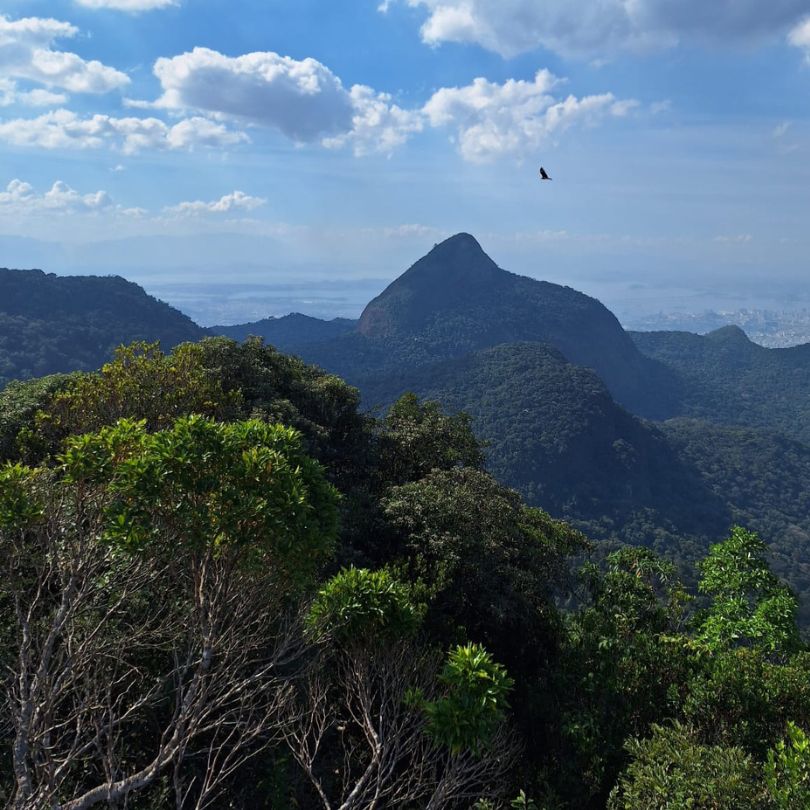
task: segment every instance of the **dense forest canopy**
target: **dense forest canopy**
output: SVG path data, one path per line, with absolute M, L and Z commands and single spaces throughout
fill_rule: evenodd
M 439 405 L 406 395 L 379 420 L 359 411 L 359 393 L 339 379 L 261 344 L 210 338 L 166 354 L 146 343 L 123 349 L 101 371 L 18 384 L 5 389 L 0 407 L 5 465 L 0 473 L 0 526 L 2 615 L 6 756 L 0 769 L 2 798 L 13 808 L 165 807 L 322 808 L 414 807 L 451 808 L 793 808 L 806 806 L 810 793 L 810 656 L 798 633 L 796 597 L 769 568 L 766 543 L 742 527 L 720 535 L 693 572 L 699 587 L 690 596 L 671 563 L 646 548 L 621 547 L 602 562 L 586 535 L 525 502 L 482 469 L 484 454 L 466 416 L 447 414 Z
M 108 360 L 118 345 L 138 340 L 160 340 L 167 349 L 184 341 L 200 339 L 206 332 L 179 311 L 148 295 L 137 285 L 118 277 L 70 277 L 47 274 L 37 270 L 18 270 L 0 269 L 0 387 L 13 379 L 37 377 L 57 372 L 95 369 Z

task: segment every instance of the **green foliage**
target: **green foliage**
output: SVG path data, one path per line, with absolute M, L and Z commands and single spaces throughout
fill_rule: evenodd
M 799 637 L 796 622 L 797 600 L 771 571 L 765 559 L 766 546 L 757 535 L 739 527 L 734 527 L 728 539 L 711 547 L 708 557 L 700 563 L 701 579 L 698 587 L 701 592 L 711 597 L 712 605 L 700 619 L 697 639 L 711 650 L 717 651 L 740 645 L 754 645 L 773 655 L 786 655 L 798 649 Z
M 421 480 L 391 489 L 383 501 L 384 515 L 399 537 L 400 553 L 414 580 L 423 581 L 432 597 L 427 619 L 431 628 L 445 644 L 466 636 L 482 643 L 511 668 L 523 666 L 531 671 L 544 645 L 549 644 L 558 615 L 552 604 L 553 588 L 563 579 L 567 556 L 580 552 L 586 544 L 583 536 L 539 510 L 526 508 L 515 493 L 497 484 L 489 475 L 474 469 L 464 468 L 433 472 Z
M 768 756 L 764 768 L 765 783 L 775 807 L 779 810 L 791 810 L 810 807 L 810 739 L 806 733 L 792 721 L 787 724 L 787 739 L 778 741 L 775 750 L 768 751 Z
M 463 413 L 452 416 L 445 415 L 436 402 L 428 401 L 420 402 L 415 394 L 404 394 L 391 407 L 381 424 L 380 449 L 382 474 L 389 483 L 398 484 L 419 479 L 436 469 L 448 470 L 457 467 L 481 468 L 483 461 L 481 446 L 472 431 L 469 417 Z
M 754 762 L 741 749 L 699 745 L 692 737 L 688 728 L 676 723 L 671 727 L 652 726 L 652 737 L 642 740 L 635 739 L 628 742 L 627 749 L 633 760 L 621 777 L 608 802 L 608 810 L 731 810 L 760 810 L 767 805 L 761 789 L 758 770 Z
M 767 660 L 762 650 L 754 648 L 740 648 L 723 653 L 703 654 L 697 659 L 700 665 L 690 682 L 682 706 L 683 715 L 705 742 L 723 745 L 739 746 L 760 758 L 783 734 L 786 723 L 791 719 L 806 724 L 810 723 L 810 654 L 803 652 L 782 663 Z
M 233 419 L 239 416 L 241 398 L 238 391 L 224 392 L 220 381 L 203 365 L 204 351 L 202 344 L 181 344 L 171 355 L 165 355 L 157 344 L 135 343 L 116 349 L 114 358 L 97 373 L 78 376 L 66 389 L 56 393 L 37 415 L 35 428 L 23 435 L 23 443 L 29 455 L 57 449 L 65 437 L 97 430 L 122 418 L 143 420 L 149 430 L 159 430 L 167 427 L 179 416 L 195 413 L 218 419 Z
M 95 369 L 110 358 L 116 346 L 134 341 L 160 341 L 167 349 L 184 341 L 200 339 L 206 333 L 182 313 L 148 295 L 137 285 L 118 277 L 64 277 L 33 270 L 24 271 L 0 269 L 0 388 L 12 379 L 23 379 L 61 372 Z
M 810 354 L 806 345 L 785 349 L 768 349 L 751 342 L 739 327 L 728 326 L 704 336 L 681 332 L 633 332 L 630 336 L 644 354 L 663 363 L 680 377 L 679 414 L 722 424 L 732 424 L 766 428 L 806 443 L 810 440 L 808 398 L 810 391 Z
M 399 640 L 411 637 L 419 630 L 425 606 L 418 604 L 412 586 L 400 581 L 388 570 L 371 571 L 352 567 L 338 573 L 319 590 L 308 615 L 308 625 L 317 634 L 329 634 L 342 644 L 365 644 Z
M 588 594 L 587 602 L 567 621 L 567 644 L 556 675 L 555 691 L 559 695 L 565 755 L 573 765 L 564 775 L 572 780 L 563 791 L 580 798 L 582 804 L 608 792 L 625 761 L 624 742 L 628 737 L 645 734 L 651 725 L 677 716 L 694 664 L 687 639 L 679 633 L 683 618 L 685 596 L 671 565 L 648 550 L 628 547 L 608 556 L 606 571 L 591 564 L 584 567 L 583 576 Z
M 510 802 L 510 807 L 514 810 L 538 810 L 536 802 L 527 796 L 524 790 L 521 789 L 517 797 Z
M 445 694 L 434 701 L 425 701 L 422 707 L 428 718 L 428 733 L 452 752 L 457 754 L 464 750 L 481 751 L 504 722 L 509 705 L 507 697 L 513 686 L 513 682 L 504 667 L 494 661 L 491 656 L 481 645 L 468 644 L 451 649 L 438 680 Z
M 32 483 L 37 471 L 19 464 L 0 466 L 0 529 L 9 530 L 23 530 L 38 520 L 43 515 L 43 507 L 32 490 Z
M 182 417 L 166 430 L 148 434 L 144 424 L 126 420 L 98 432 L 68 439 L 61 465 L 68 482 L 105 483 L 114 498 L 108 509 L 107 539 L 132 551 L 151 550 L 169 554 L 204 549 L 241 549 L 254 563 L 271 564 L 296 580 L 307 580 L 330 555 L 337 526 L 337 493 L 324 479 L 321 467 L 302 452 L 299 434 L 291 428 L 254 421 L 220 424 L 198 416 Z M 175 548 L 161 549 L 156 546 L 166 538 L 168 528 Z
M 19 455 L 18 436 L 24 428 L 30 427 L 36 414 L 57 394 L 69 385 L 74 378 L 69 375 L 51 375 L 51 376 L 33 380 L 24 383 L 16 381 L 10 383 L 0 391 L 0 461 L 17 459 Z

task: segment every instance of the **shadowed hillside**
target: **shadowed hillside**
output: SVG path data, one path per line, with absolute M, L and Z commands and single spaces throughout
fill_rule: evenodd
M 636 332 L 630 333 L 638 348 L 646 355 L 665 364 L 680 380 L 681 400 L 678 413 L 718 423 L 755 426 L 776 430 L 801 441 L 810 442 L 810 344 L 778 349 L 765 348 L 752 342 L 738 326 L 727 326 L 703 336 L 682 332 Z
M 176 309 L 146 294 L 142 288 L 119 277 L 65 277 L 34 270 L 16 270 L 0 269 L 0 386 L 14 378 L 25 378 L 59 372 L 96 369 L 110 358 L 116 346 L 138 340 L 159 341 L 167 349 L 184 341 L 200 339 L 206 332 Z
M 436 246 L 367 305 L 358 323 L 357 332 L 326 344 L 309 346 L 302 352 L 305 358 L 344 375 L 362 388 L 366 379 L 377 374 L 458 356 L 506 342 L 527 341 L 547 343 L 561 352 L 570 362 L 595 370 L 618 401 L 633 411 L 655 419 L 673 415 L 674 390 L 668 371 L 639 352 L 611 312 L 599 302 L 573 289 L 512 274 L 499 268 L 470 234 L 458 234 Z

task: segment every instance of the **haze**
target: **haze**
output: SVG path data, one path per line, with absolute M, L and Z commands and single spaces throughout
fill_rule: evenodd
M 807 212 L 810 208 L 810 4 L 805 0 L 759 3 L 640 0 L 634 4 L 517 0 L 352 0 L 338 5 L 295 0 L 6 0 L 0 26 L 0 265 L 70 273 L 116 273 L 135 281 L 206 323 L 233 322 L 298 310 L 321 316 L 357 315 L 362 304 L 441 238 L 458 231 L 472 232 L 501 267 L 594 294 L 623 316 L 674 309 L 806 306 Z M 537 182 L 541 162 L 555 180 Z

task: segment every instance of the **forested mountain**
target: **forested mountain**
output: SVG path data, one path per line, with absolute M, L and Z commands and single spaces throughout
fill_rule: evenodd
M 365 307 L 355 332 L 327 343 L 305 347 L 303 356 L 363 387 L 365 381 L 382 373 L 397 373 L 406 368 L 456 357 L 505 342 L 530 341 L 546 343 L 561 351 L 570 362 L 596 370 L 618 402 L 639 414 L 660 419 L 672 414 L 674 392 L 667 369 L 641 354 L 613 315 L 600 302 L 570 288 L 519 276 L 500 269 L 471 235 L 462 233 L 445 240 L 412 266 Z
M 137 340 L 159 340 L 167 349 L 184 341 L 200 339 L 206 332 L 176 309 L 146 294 L 142 288 L 119 277 L 65 277 L 34 270 L 18 270 L 0 269 L 0 387 L 10 380 L 67 371 L 95 369 L 108 360 L 117 346 Z
M 468 412 L 475 432 L 486 444 L 487 467 L 499 480 L 518 490 L 527 501 L 573 523 L 594 538 L 648 546 L 678 561 L 684 569 L 734 523 L 744 524 L 769 538 L 777 569 L 806 598 L 802 604 L 802 623 L 810 622 L 810 447 L 764 430 L 706 424 L 698 420 L 676 419 L 657 424 L 637 418 L 618 405 L 594 372 L 569 364 L 558 351 L 539 343 L 502 345 L 379 380 L 365 388 L 368 400 L 383 410 L 405 390 L 439 402 L 451 412 Z
M 368 304 L 358 322 L 342 319 L 323 321 L 298 314 L 218 330 L 241 340 L 252 334 L 343 376 L 360 387 L 366 407 L 387 407 L 408 390 L 438 401 L 449 410 L 469 412 L 475 432 L 487 442 L 487 465 L 500 481 L 517 489 L 526 500 L 574 523 L 595 538 L 649 546 L 669 553 L 686 566 L 734 522 L 743 522 L 772 541 L 779 571 L 802 593 L 810 591 L 810 578 L 804 562 L 810 534 L 810 505 L 802 493 L 810 489 L 807 440 L 805 410 L 810 388 L 810 347 L 771 351 L 753 344 L 733 326 L 702 337 L 681 333 L 627 334 L 602 304 L 569 288 L 517 276 L 498 268 L 471 235 L 459 234 L 438 245 Z M 188 319 L 119 278 L 60 278 L 36 272 L 2 272 L 4 322 L 18 325 L 3 342 L 6 375 L 95 367 L 107 358 L 115 345 L 137 337 L 161 339 L 166 346 L 204 333 Z M 7 390 L 5 414 L 33 414 L 38 405 L 29 388 Z M 51 393 L 68 383 L 56 378 L 39 384 Z M 14 441 L 9 429 L 0 423 L 0 445 Z M 641 420 L 644 415 L 659 418 L 658 424 Z
M 345 318 L 336 318 L 328 321 L 297 313 L 292 313 L 282 317 L 268 318 L 255 322 L 230 326 L 215 326 L 208 329 L 212 334 L 225 336 L 237 340 L 242 341 L 251 336 L 261 337 L 266 342 L 284 351 L 294 353 L 311 344 L 330 340 L 350 332 L 355 328 L 357 321 Z
M 703 336 L 682 332 L 631 332 L 631 337 L 644 354 L 663 363 L 677 375 L 679 398 L 677 413 L 718 423 L 757 426 L 775 430 L 810 444 L 810 344 L 786 348 L 765 348 L 751 341 L 738 326 L 727 326 Z
M 616 403 L 595 372 L 569 363 L 558 350 L 539 343 L 504 344 L 453 360 L 421 367 L 403 375 L 379 380 L 365 389 L 369 400 L 389 406 L 405 389 L 440 403 L 451 412 L 463 411 L 471 416 L 473 429 L 486 444 L 488 467 L 498 479 L 519 491 L 530 503 L 543 505 L 549 511 L 567 519 L 591 524 L 590 529 L 598 536 L 619 535 L 625 541 L 652 543 L 656 532 L 668 528 L 667 535 L 717 536 L 730 526 L 730 514 L 726 502 L 714 495 L 692 465 L 683 464 L 659 428 L 630 414 Z

